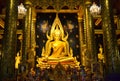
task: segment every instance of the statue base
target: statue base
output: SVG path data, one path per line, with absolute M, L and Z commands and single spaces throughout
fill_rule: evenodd
M 43 58 L 38 58 L 37 60 L 38 64 L 36 66 L 42 69 L 43 68 L 51 68 L 49 67 L 55 68 L 58 63 L 59 63 L 65 68 L 67 68 L 69 66 L 72 68 L 76 67 L 79 68 L 79 64 L 80 64 L 76 59 L 75 57 L 68 57 L 54 58 L 47 58 L 41 57 Z

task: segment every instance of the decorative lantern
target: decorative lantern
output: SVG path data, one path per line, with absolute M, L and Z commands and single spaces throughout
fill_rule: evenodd
M 18 7 L 18 16 L 19 18 L 23 18 L 26 14 L 27 9 L 24 7 L 23 3 L 21 3 Z
M 91 12 L 92 16 L 96 16 L 100 14 L 101 12 L 101 7 L 97 6 L 95 2 L 93 2 L 92 6 L 90 8 L 90 14 Z

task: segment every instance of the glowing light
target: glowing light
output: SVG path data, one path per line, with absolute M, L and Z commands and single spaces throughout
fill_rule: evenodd
M 21 3 L 18 7 L 18 17 L 22 17 L 23 18 L 26 14 L 27 9 L 24 7 L 23 3 Z
M 94 16 L 96 16 L 100 14 L 101 12 L 101 7 L 97 6 L 95 2 L 93 2 L 92 6 L 90 8 L 90 13 Z

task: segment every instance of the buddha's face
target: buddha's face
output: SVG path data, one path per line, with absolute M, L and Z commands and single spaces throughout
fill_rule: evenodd
M 56 40 L 60 40 L 61 36 L 61 34 L 60 30 L 55 30 L 53 36 L 55 41 Z
M 55 34 L 54 37 L 55 40 L 60 40 L 61 36 L 60 34 Z
M 17 53 L 17 56 L 19 56 L 19 53 Z

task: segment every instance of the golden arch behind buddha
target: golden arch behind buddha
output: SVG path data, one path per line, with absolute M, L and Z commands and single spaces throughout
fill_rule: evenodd
M 76 57 L 73 57 L 73 52 L 72 48 L 69 47 L 69 43 L 67 41 L 68 37 L 68 33 L 67 32 L 65 36 L 65 34 L 61 23 L 58 17 L 58 15 L 56 15 L 56 17 L 51 28 L 50 34 L 49 36 L 47 31 L 46 35 L 48 40 L 46 42 L 45 47 L 42 48 L 42 52 L 41 56 L 43 57 L 38 58 L 37 61 L 38 62 L 37 67 L 41 67 L 41 64 L 43 67 L 44 63 L 46 66 L 46 64 L 51 66 L 51 64 L 52 66 L 54 62 L 56 65 L 59 61 L 60 62 L 64 64 L 77 64 L 73 66 L 79 66 L 79 62 L 77 62 Z

